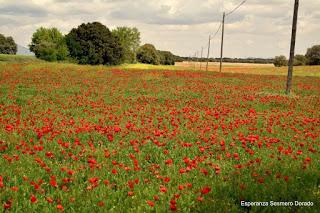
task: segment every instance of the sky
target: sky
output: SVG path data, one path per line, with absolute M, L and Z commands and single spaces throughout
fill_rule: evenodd
M 208 36 L 215 33 L 220 25 L 222 17 L 222 13 L 231 11 L 243 0 L 0 0 L 0 33 L 8 36 L 12 36 L 18 44 L 27 47 L 35 30 L 40 27 L 56 27 L 65 34 L 82 23 L 98 21 L 106 25 L 110 30 L 120 26 L 137 27 L 141 33 L 141 43 L 153 43 L 157 49 L 170 51 L 177 55 L 184 56 L 194 55 L 196 51 L 200 55 L 201 47 L 204 47 L 203 55 L 207 53 Z M 226 17 L 225 32 L 225 40 L 224 57 L 258 57 L 269 58 L 278 55 L 289 55 L 290 40 L 294 0 L 248 0 L 245 4 L 233 13 Z M 301 0 L 300 2 L 296 50 L 296 54 L 305 54 L 306 50 L 313 45 L 320 44 L 320 0 Z M 212 48 L 210 52 L 210 57 L 219 57 L 221 34 L 220 32 L 212 39 Z

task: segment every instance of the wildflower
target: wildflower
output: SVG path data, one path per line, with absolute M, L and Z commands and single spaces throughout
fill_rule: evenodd
M 210 192 L 211 190 L 211 188 L 209 187 L 204 187 L 203 189 L 202 187 L 201 194 L 203 194 L 204 195 Z

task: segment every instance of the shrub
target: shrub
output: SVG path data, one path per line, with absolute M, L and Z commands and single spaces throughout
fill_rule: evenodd
M 316 45 L 310 48 L 308 48 L 306 55 L 307 60 L 307 64 L 310 65 L 320 65 L 320 45 Z
M 160 57 L 160 64 L 165 65 L 174 65 L 175 63 L 175 58 L 173 54 L 171 52 L 167 51 L 158 51 L 158 53 Z
M 5 37 L 4 35 L 0 34 L 0 54 L 16 54 L 17 52 L 17 44 L 15 43 L 13 38 L 11 37 Z
M 306 57 L 303 55 L 295 55 L 293 65 L 296 66 L 301 66 L 306 65 L 306 61 L 307 61 Z
M 158 65 L 160 62 L 160 58 L 158 53 L 155 47 L 151 44 L 145 44 L 139 48 L 137 54 L 137 60 L 142 63 Z
M 287 66 L 288 64 L 288 62 L 285 56 L 281 55 L 282 56 L 277 56 L 274 58 L 274 62 L 273 62 L 276 67 Z

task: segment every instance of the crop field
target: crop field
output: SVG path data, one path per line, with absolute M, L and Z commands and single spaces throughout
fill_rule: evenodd
M 306 76 L 293 76 L 293 94 L 288 96 L 284 94 L 286 75 L 251 75 L 254 69 L 245 73 L 223 73 L 186 70 L 142 69 L 138 67 L 112 68 L 101 66 L 82 66 L 67 64 L 49 63 L 1 64 L 0 70 L 0 211 L 13 212 L 172 212 L 318 212 L 320 201 L 320 79 L 317 75 L 309 76 L 307 70 L 301 71 Z M 286 207 L 241 207 L 241 201 L 285 201 L 292 202 L 299 201 L 298 205 Z
M 230 73 L 256 74 L 257 75 L 279 75 L 286 76 L 288 71 L 287 66 L 280 67 L 276 67 L 272 64 L 261 64 L 239 63 L 223 63 L 223 72 Z M 301 76 L 320 77 L 320 66 L 295 66 L 294 71 L 294 76 Z M 177 62 L 175 68 L 181 70 L 182 68 L 186 69 L 195 70 L 200 70 L 200 62 Z M 219 72 L 219 63 L 215 62 L 210 62 L 208 67 L 208 71 Z M 201 66 L 201 70 L 206 71 L 206 63 L 202 61 Z

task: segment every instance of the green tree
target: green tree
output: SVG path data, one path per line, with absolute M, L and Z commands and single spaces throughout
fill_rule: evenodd
M 308 65 L 320 65 L 320 45 L 314 45 L 313 47 L 309 48 L 308 49 L 306 54 L 307 62 Z
M 306 65 L 306 61 L 307 61 L 306 57 L 303 55 L 295 55 L 293 65 L 296 66 L 301 66 Z
M 136 57 L 137 51 L 140 45 L 140 33 L 137 28 L 123 27 L 118 27 L 112 31 L 112 34 L 119 39 L 121 45 L 123 49 L 123 61 L 126 63 L 135 63 L 136 61 Z
M 282 56 L 277 56 L 274 58 L 274 62 L 273 62 L 276 67 L 286 66 L 288 65 L 288 61 L 285 56 L 281 55 Z
M 70 52 L 70 56 L 77 60 L 81 64 L 90 64 L 94 65 L 99 64 L 114 65 L 119 64 L 123 62 L 123 49 L 118 38 L 112 35 L 112 34 L 108 28 L 102 24 L 98 22 L 94 22 L 92 23 L 82 24 L 76 28 L 72 29 L 70 33 L 66 37 L 67 44 Z
M 17 45 L 14 40 L 11 36 L 7 37 L 6 37 L 2 34 L 0 34 L 0 54 L 16 54 L 17 52 Z
M 142 63 L 151 64 L 157 65 L 160 64 L 160 58 L 158 52 L 155 47 L 151 44 L 145 44 L 139 48 L 137 52 L 137 60 Z
M 42 27 L 38 29 L 37 29 L 35 33 L 33 35 L 31 44 L 29 45 L 30 51 L 34 52 L 36 57 L 45 60 L 50 61 L 65 60 L 69 53 L 66 43 L 65 38 L 60 31 L 56 28 L 46 28 Z
M 175 63 L 175 57 L 171 52 L 167 51 L 160 51 L 159 49 L 158 53 L 160 57 L 160 64 L 165 65 L 174 65 Z

